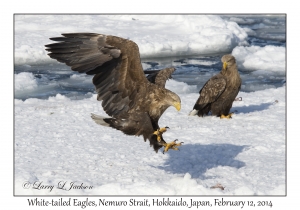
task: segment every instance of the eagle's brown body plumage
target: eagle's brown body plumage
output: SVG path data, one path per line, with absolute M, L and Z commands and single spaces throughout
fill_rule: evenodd
M 207 115 L 210 111 L 212 115 L 219 116 L 224 115 L 228 115 L 232 106 L 232 104 L 236 97 L 240 89 L 241 85 L 241 79 L 237 69 L 235 58 L 230 54 L 222 56 L 223 67 L 220 73 L 214 76 L 206 82 L 202 88 L 199 93 L 200 95 L 194 106 L 192 113 L 191 111 L 192 115 L 198 114 L 196 115 L 200 116 Z
M 152 83 L 147 80 L 142 68 L 138 46 L 132 41 L 118 37 L 92 33 L 75 33 L 71 34 L 61 34 L 64 36 L 50 39 L 59 43 L 45 45 L 50 57 L 71 67 L 72 71 L 94 75 L 93 80 L 98 95 L 97 100 L 102 101 L 102 106 L 104 110 L 111 118 L 105 118 L 92 114 L 92 118 L 99 124 L 107 123 L 109 126 L 119 130 L 128 135 L 143 135 L 144 139 L 148 139 L 156 151 L 163 145 L 164 141 L 158 142 L 153 132 L 159 129 L 158 121 L 160 117 L 169 106 L 174 106 L 179 109 L 180 107 L 180 98 L 174 93 L 164 88 L 165 82 Z M 163 76 L 157 77 L 161 80 L 168 79 L 175 69 L 169 68 L 162 71 Z

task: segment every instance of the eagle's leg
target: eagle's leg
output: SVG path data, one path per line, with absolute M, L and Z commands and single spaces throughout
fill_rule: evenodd
M 153 132 L 153 134 L 157 135 L 157 141 L 160 142 L 161 140 L 162 134 L 167 131 L 167 128 L 170 128 L 166 126 L 166 127 L 161 128 L 156 130 L 156 131 Z
M 185 142 L 175 143 L 179 140 L 177 139 L 169 143 L 164 143 L 163 146 L 165 147 L 163 151 L 163 153 L 167 152 L 169 149 L 178 150 L 180 149 L 176 147 L 179 146 L 180 146 Z
M 233 113 L 229 113 L 228 115 L 223 115 L 223 114 L 219 117 L 222 119 L 227 118 L 225 119 L 229 119 L 233 117 L 231 116 L 235 113 L 231 112 Z

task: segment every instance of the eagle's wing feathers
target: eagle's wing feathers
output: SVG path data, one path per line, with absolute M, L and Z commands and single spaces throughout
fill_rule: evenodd
M 49 38 L 52 40 L 61 42 L 46 45 L 47 49 L 45 49 L 51 53 L 47 54 L 52 58 L 64 63 L 72 68 L 71 69 L 80 73 L 86 72 L 87 73 L 102 65 L 106 62 L 119 57 L 121 53 L 121 51 L 105 43 L 106 36 L 98 34 L 90 34 L 86 33 L 84 34 L 61 34 L 65 37 Z
M 165 87 L 166 81 L 171 78 L 172 73 L 175 71 L 175 68 L 171 67 L 172 68 L 166 68 L 161 70 L 151 71 L 145 71 L 145 73 L 149 72 L 149 75 L 147 77 L 148 80 L 153 83 L 161 87 Z
M 129 109 L 135 105 L 134 101 L 137 101 L 142 94 L 145 98 L 147 80 L 146 79 L 143 72 L 142 66 L 139 59 L 139 51 L 137 45 L 132 41 L 118 37 L 91 33 L 73 33 L 69 34 L 62 34 L 64 37 L 51 38 L 51 40 L 60 41 L 57 43 L 46 45 L 50 57 L 66 64 L 73 70 L 81 73 L 94 74 L 93 83 L 95 85 L 98 96 L 98 101 L 102 100 L 103 107 L 107 114 L 114 117 L 126 113 Z
M 207 82 L 200 91 L 200 95 L 196 103 L 204 107 L 205 106 L 208 104 L 213 102 L 222 94 L 226 87 L 226 81 L 224 77 L 222 75 L 218 74 L 219 75 L 216 75 L 207 81 Z

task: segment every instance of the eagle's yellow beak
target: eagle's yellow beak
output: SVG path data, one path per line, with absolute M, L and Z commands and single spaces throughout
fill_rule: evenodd
M 227 67 L 227 63 L 225 61 L 223 64 L 223 69 L 226 69 Z
M 176 111 L 180 111 L 181 107 L 181 103 L 180 102 L 176 102 L 172 105 L 178 110 Z

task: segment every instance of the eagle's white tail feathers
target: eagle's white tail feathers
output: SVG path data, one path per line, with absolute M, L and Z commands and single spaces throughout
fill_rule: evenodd
M 104 118 L 108 118 L 106 117 L 101 116 L 91 113 L 91 118 L 98 124 L 104 126 L 109 127 L 109 124 L 104 121 Z
M 189 113 L 189 116 L 194 116 L 198 114 L 198 110 L 194 109 Z

